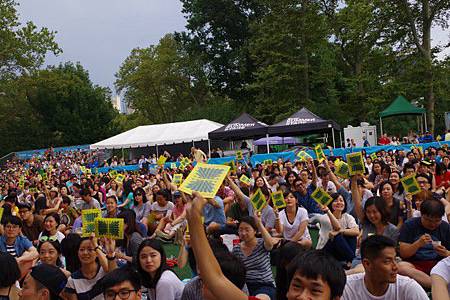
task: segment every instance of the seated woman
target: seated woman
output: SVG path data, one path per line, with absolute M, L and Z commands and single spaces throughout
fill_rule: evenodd
M 250 197 L 244 194 L 242 190 L 239 188 L 231 177 L 227 177 L 227 179 L 229 186 L 235 193 L 237 200 L 244 208 L 245 205 L 250 216 L 254 214 L 254 208 L 250 200 L 251 196 L 259 189 L 261 190 L 264 195 L 266 199 L 266 203 L 261 210 L 261 218 L 262 222 L 266 229 L 270 232 L 275 228 L 275 214 L 272 208 L 268 205 L 270 197 L 270 193 L 263 177 L 257 177 L 255 180 L 255 184 L 252 189 L 250 193 Z
M 260 217 L 255 214 L 254 217 L 243 217 L 238 228 L 239 237 L 241 242 L 233 248 L 232 253 L 243 262 L 246 270 L 246 284 L 251 296 L 254 296 L 262 294 L 268 295 L 271 299 L 275 299 L 275 295 L 276 291 L 270 262 L 270 252 L 272 249 L 274 243 L 271 236 L 262 224 Z M 263 239 L 256 238 L 256 234 L 259 230 Z
M 44 231 L 40 233 L 39 238 L 40 239 L 45 236 L 46 238 L 55 237 L 61 244 L 61 241 L 66 237 L 63 233 L 58 230 L 58 226 L 60 225 L 60 217 L 58 213 L 52 213 L 47 215 L 46 215 L 44 219 Z
M 357 236 L 359 235 L 359 228 L 355 220 L 355 218 L 346 212 L 346 202 L 339 193 L 335 193 L 330 196 L 334 199 L 328 206 L 323 208 L 324 211 L 329 219 L 332 226 L 332 230 L 329 234 L 329 238 L 323 248 L 326 252 L 335 257 L 338 261 L 351 262 L 355 256 Z
M 145 299 L 158 300 L 156 299 L 173 300 L 177 300 L 181 299 L 184 285 L 174 272 L 167 266 L 165 252 L 160 241 L 152 239 L 148 239 L 143 241 L 139 246 L 137 254 L 138 259 L 137 264 L 137 268 L 141 276 L 143 288 L 142 293 Z
M 278 233 L 283 235 L 284 239 L 297 242 L 301 245 L 306 249 L 311 248 L 312 244 L 312 241 L 307 227 L 308 223 L 308 214 L 306 210 L 302 207 L 297 206 L 297 200 L 292 192 L 289 191 L 284 193 L 284 197 L 286 202 L 286 207 L 279 213 L 275 208 L 274 211 L 276 217 L 275 222 L 275 228 Z
M 94 287 L 97 282 L 103 278 L 106 273 L 116 268 L 115 256 L 114 252 L 115 244 L 113 240 L 105 239 L 109 242 L 106 245 L 107 254 L 105 255 L 98 244 L 97 238 L 94 235 L 89 238 L 88 237 L 82 238 L 77 248 L 78 258 L 80 262 L 80 269 L 72 273 L 63 292 L 64 299 L 76 300 L 104 299 L 100 289 L 95 289 Z
M 72 274 L 64 269 L 64 265 L 61 259 L 61 246 L 58 240 L 53 237 L 44 241 L 40 241 L 38 245 L 37 250 L 39 254 L 39 261 L 40 263 L 52 265 L 60 268 L 63 273 L 68 277 Z
M 186 204 L 180 192 L 176 191 L 173 195 L 175 205 L 173 209 L 170 217 L 164 217 L 159 223 L 155 232 L 156 235 L 165 239 L 168 240 L 172 239 L 175 235 L 178 229 L 183 229 L 186 225 Z

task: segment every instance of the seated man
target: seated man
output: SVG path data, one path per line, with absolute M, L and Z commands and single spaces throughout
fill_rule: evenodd
M 0 238 L 0 251 L 6 252 L 15 257 L 22 271 L 26 269 L 25 263 L 26 264 L 31 266 L 31 262 L 38 257 L 38 253 L 36 249 L 32 244 L 30 240 L 21 234 L 22 223 L 21 219 L 15 216 L 8 216 L 4 222 L 5 232 Z
M 207 204 L 203 207 L 204 223 L 208 234 L 211 234 L 215 232 L 219 232 L 223 235 L 226 225 L 226 219 L 224 209 L 224 205 L 223 200 L 218 196 L 216 196 L 212 199 L 207 199 Z
M 396 261 L 396 253 L 394 241 L 384 236 L 374 235 L 363 240 L 360 247 L 363 267 L 366 272 L 347 276 L 347 283 L 345 287 L 342 300 L 358 299 L 363 300 L 368 299 L 407 300 L 425 300 L 429 298 L 421 286 L 414 280 L 405 276 L 397 275 L 398 269 Z
M 137 300 L 141 299 L 141 282 L 140 277 L 138 272 L 130 267 L 123 267 L 125 268 L 116 269 L 109 273 L 102 279 L 101 284 L 103 291 L 103 295 L 105 300 L 112 300 L 118 298 L 120 299 Z
M 438 200 L 432 198 L 426 200 L 421 203 L 420 208 L 421 216 L 407 220 L 401 229 L 399 239 L 399 250 L 401 258 L 406 261 L 399 264 L 399 273 L 415 279 L 423 286 L 427 288 L 431 288 L 431 279 L 429 275 L 431 270 L 438 261 L 450 255 L 450 226 L 447 222 L 442 222 L 442 217 L 444 214 L 444 205 Z

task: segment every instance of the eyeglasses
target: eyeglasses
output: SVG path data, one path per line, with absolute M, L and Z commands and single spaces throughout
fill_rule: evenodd
M 57 236 L 41 236 L 39 239 L 40 242 L 51 241 L 55 241 L 57 240 Z
M 137 290 L 133 289 L 130 290 L 121 290 L 118 292 L 116 292 L 112 290 L 107 290 L 104 294 L 105 299 L 110 300 L 111 300 L 115 299 L 118 294 L 119 298 L 124 300 L 129 298 L 131 293 L 133 292 L 137 292 Z
M 17 229 L 21 226 L 15 225 L 6 225 L 5 228 L 10 230 L 13 229 Z

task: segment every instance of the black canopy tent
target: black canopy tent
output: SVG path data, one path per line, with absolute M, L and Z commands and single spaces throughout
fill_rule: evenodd
M 303 108 L 292 115 L 286 119 L 273 125 L 269 126 L 268 130 L 268 134 L 272 135 L 283 136 L 290 136 L 308 133 L 317 133 L 327 131 L 331 131 L 333 142 L 333 147 L 335 147 L 335 138 L 334 131 L 336 130 L 341 131 L 339 124 L 332 120 L 325 120 L 311 112 L 307 108 L 303 107 Z
M 247 113 L 240 114 L 240 116 L 229 123 L 211 132 L 209 132 L 208 137 L 211 140 L 223 140 L 230 141 L 259 138 L 267 136 L 268 125 L 264 123 L 259 121 Z

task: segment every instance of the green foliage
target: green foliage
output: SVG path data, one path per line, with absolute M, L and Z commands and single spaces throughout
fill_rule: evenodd
M 56 33 L 45 28 L 38 29 L 36 25 L 31 22 L 27 22 L 23 27 L 18 20 L 18 15 L 16 9 L 18 3 L 13 0 L 0 0 L 0 80 L 5 80 L 8 78 L 15 77 L 20 74 L 27 74 L 37 69 L 43 64 L 46 53 L 51 52 L 58 55 L 61 51 L 54 39 Z
M 29 102 L 34 110 L 42 119 L 46 126 L 52 134 L 52 139 L 55 144 L 62 145 L 75 145 L 81 143 L 91 143 L 107 137 L 113 132 L 110 123 L 114 118 L 116 113 L 110 101 L 111 95 L 109 90 L 93 85 L 89 78 L 88 72 L 79 64 L 66 63 L 58 66 L 39 71 L 30 80 L 30 87 L 28 88 L 27 95 Z

